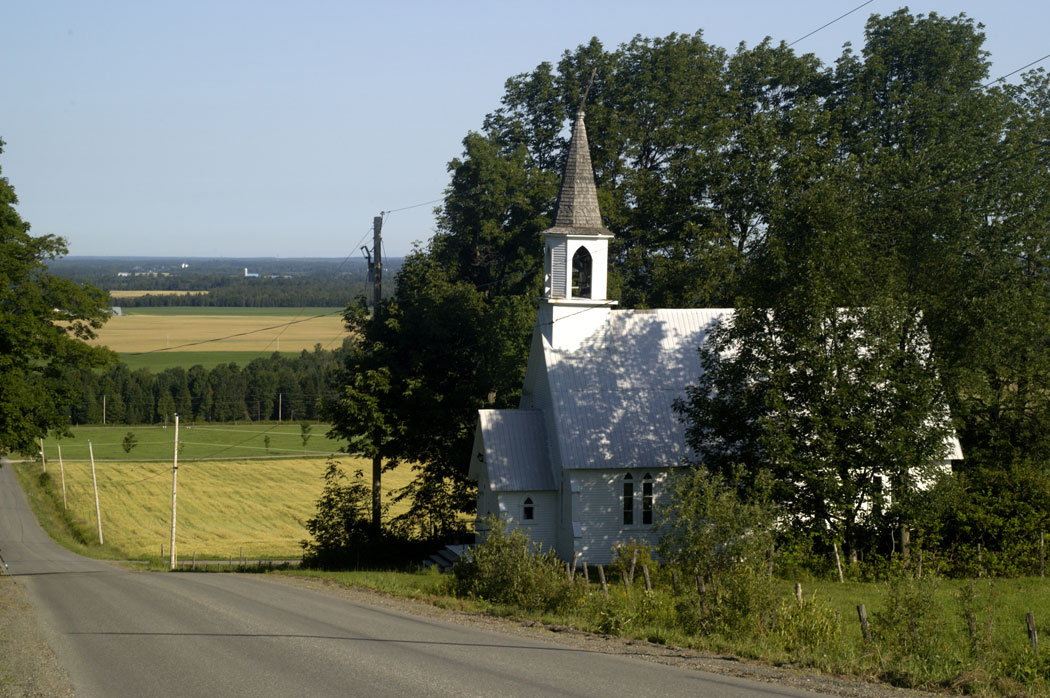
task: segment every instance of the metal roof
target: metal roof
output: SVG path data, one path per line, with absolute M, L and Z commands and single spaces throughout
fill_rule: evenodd
M 485 462 L 487 466 L 491 490 L 496 491 L 539 491 L 556 489 L 549 457 L 549 452 L 543 413 L 539 410 L 506 409 L 502 410 L 479 410 L 479 426 L 482 434 Z
M 569 469 L 609 467 L 668 467 L 679 465 L 687 452 L 683 427 L 673 409 L 673 400 L 684 396 L 685 387 L 696 382 L 701 372 L 698 350 L 709 330 L 729 309 L 610 310 L 607 322 L 590 340 L 572 352 L 546 349 L 546 357 L 554 420 L 558 427 L 564 467 Z

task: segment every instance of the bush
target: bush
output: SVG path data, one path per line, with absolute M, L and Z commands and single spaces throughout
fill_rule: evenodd
M 543 552 L 534 545 L 525 533 L 517 530 L 509 530 L 502 519 L 491 517 L 487 524 L 490 528 L 485 542 L 472 548 L 470 553 L 453 567 L 452 589 L 457 596 L 470 597 L 531 611 L 561 612 L 576 604 L 585 592 L 585 582 L 579 577 L 573 581 L 568 580 L 563 563 L 550 551 Z
M 801 602 L 795 599 L 786 599 L 782 600 L 773 617 L 773 630 L 780 637 L 786 651 L 801 659 L 811 656 L 818 656 L 826 654 L 841 641 L 841 621 L 835 609 L 813 596 L 808 598 L 803 597 Z
M 329 459 L 324 477 L 325 485 L 317 505 L 317 514 L 306 522 L 305 527 L 314 539 L 301 541 L 304 550 L 303 565 L 328 569 L 346 568 L 360 563 L 362 555 L 367 555 L 370 544 L 370 523 L 371 489 L 365 481 L 361 470 L 357 470 L 352 481 L 345 483 L 347 478 L 336 459 Z

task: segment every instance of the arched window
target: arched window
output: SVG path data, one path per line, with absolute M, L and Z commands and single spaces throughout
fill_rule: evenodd
M 534 520 L 534 516 L 535 512 L 533 500 L 527 496 L 523 503 L 522 518 L 528 521 Z
M 648 472 L 643 476 L 642 497 L 642 525 L 653 525 L 653 478 Z
M 624 525 L 633 525 L 634 521 L 634 494 L 633 479 L 631 474 L 627 473 L 623 479 L 623 521 Z
M 591 298 L 592 280 L 592 258 L 588 250 L 584 247 L 580 247 L 574 254 L 572 260 L 572 297 L 585 298 Z

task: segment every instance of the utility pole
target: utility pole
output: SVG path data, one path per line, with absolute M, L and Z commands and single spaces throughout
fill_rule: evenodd
M 382 290 L 382 239 L 381 235 L 383 215 L 373 217 L 373 247 L 370 254 L 368 248 L 363 248 L 369 267 L 369 275 L 373 283 L 373 304 L 372 323 L 380 322 L 379 313 Z M 381 529 L 381 482 L 382 458 L 380 454 L 381 438 L 377 433 L 374 437 L 373 445 L 374 451 L 372 467 L 372 533 L 377 536 Z
M 175 417 L 173 468 L 172 493 L 172 504 L 171 527 L 169 568 L 173 570 L 176 568 L 177 560 L 175 543 L 176 537 L 176 502 L 177 484 L 178 438 L 179 416 L 176 412 Z
M 63 506 L 64 510 L 68 508 L 67 506 L 66 489 L 64 477 L 64 468 L 61 451 L 61 446 L 57 445 L 58 458 L 60 467 L 60 471 L 63 499 Z
M 103 415 L 102 413 L 103 419 L 103 425 L 107 424 L 106 423 L 106 394 L 104 394 L 103 397 Z
M 40 445 L 40 452 L 42 464 L 42 470 L 45 474 L 47 472 L 46 463 L 46 459 L 44 451 L 44 441 L 41 437 L 39 441 Z
M 99 544 L 103 545 L 103 537 L 101 520 L 100 507 L 95 469 L 95 464 L 93 456 L 93 450 L 91 441 L 89 439 L 88 443 L 90 460 L 95 502 Z

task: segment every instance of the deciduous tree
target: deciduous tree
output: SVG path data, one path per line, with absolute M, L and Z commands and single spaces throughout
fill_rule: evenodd
M 32 236 L 28 222 L 23 221 L 15 209 L 18 197 L 6 178 L 0 177 L 0 452 L 30 452 L 35 442 L 51 430 L 61 429 L 67 425 L 70 405 L 79 397 L 77 381 L 70 380 L 71 369 L 103 366 L 114 357 L 107 349 L 88 346 L 84 341 L 93 338 L 107 317 L 107 295 L 99 289 L 74 283 L 47 273 L 47 261 L 67 253 L 65 241 L 53 235 Z

